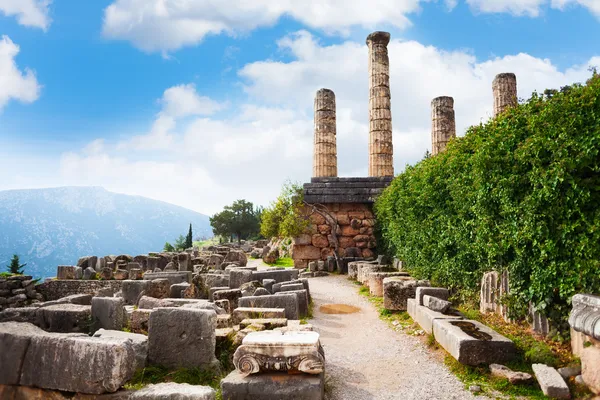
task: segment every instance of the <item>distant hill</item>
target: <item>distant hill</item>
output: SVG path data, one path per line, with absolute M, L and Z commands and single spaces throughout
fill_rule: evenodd
M 190 222 L 192 224 L 194 237 L 212 237 L 208 216 L 174 205 L 142 197 L 112 193 L 100 187 L 61 187 L 57 188 L 0 191 L 0 272 L 4 271 L 14 253 L 18 254 L 22 263 L 27 263 L 26 273 L 42 278 L 56 275 L 56 265 L 74 265 L 80 256 L 93 255 L 126 254 L 135 255 L 162 250 L 166 241 L 173 243 L 178 236 L 187 234 Z

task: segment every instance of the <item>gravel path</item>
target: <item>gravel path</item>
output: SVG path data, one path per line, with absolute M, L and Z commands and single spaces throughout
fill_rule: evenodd
M 367 300 L 358 294 L 358 287 L 343 276 L 332 276 L 310 279 L 310 289 L 314 304 L 314 317 L 310 322 L 320 334 L 326 357 L 326 368 L 328 392 L 326 398 L 330 400 L 358 400 L 417 399 L 422 400 L 445 399 L 475 399 L 456 378 L 450 374 L 442 363 L 431 356 L 425 346 L 416 338 L 400 332 L 396 332 L 380 319 L 374 306 Z M 361 308 L 360 313 L 341 315 L 324 314 L 318 310 L 321 305 L 332 303 L 352 305 Z

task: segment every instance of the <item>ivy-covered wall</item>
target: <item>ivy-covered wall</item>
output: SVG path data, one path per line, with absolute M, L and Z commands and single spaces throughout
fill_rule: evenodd
M 378 199 L 375 209 L 378 223 L 386 246 L 401 259 L 415 277 L 430 279 L 462 295 L 477 298 L 478 285 L 484 272 L 494 269 L 510 271 L 511 294 L 506 300 L 513 315 L 524 316 L 530 300 L 561 330 L 568 330 L 566 320 L 570 307 L 570 298 L 577 293 L 600 293 L 600 76 L 595 74 L 585 85 L 575 85 L 540 95 L 535 94 L 527 101 L 483 125 L 471 127 L 465 136 L 452 141 L 445 152 L 425 159 L 400 174 Z

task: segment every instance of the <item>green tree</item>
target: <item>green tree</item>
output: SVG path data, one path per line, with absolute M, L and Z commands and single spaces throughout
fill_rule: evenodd
M 185 246 L 186 249 L 191 248 L 193 245 L 193 239 L 192 228 L 192 224 L 190 223 L 189 229 L 188 233 L 186 237 Z
M 168 242 L 166 242 L 164 246 L 163 251 L 168 252 L 174 252 L 175 250 L 174 246 Z
M 259 234 L 260 230 L 260 215 L 263 213 L 261 208 L 254 209 L 253 203 L 243 200 L 236 200 L 233 204 L 225 207 L 223 211 L 214 215 L 210 218 L 210 222 L 213 229 L 213 233 L 217 236 L 228 237 L 232 242 L 236 237 L 238 242 L 242 240 Z
M 300 184 L 287 182 L 284 185 L 278 198 L 268 207 L 262 211 L 260 229 L 261 233 L 265 238 L 280 237 L 293 237 L 297 236 L 305 231 L 309 224 L 308 219 L 307 211 L 304 206 L 303 199 L 303 189 Z
M 176 240 L 174 244 L 175 251 L 180 251 L 185 250 L 186 246 L 186 237 L 185 237 L 182 235 L 180 235 Z
M 22 275 L 24 272 L 23 268 L 28 264 L 20 264 L 19 258 L 17 254 L 14 254 L 10 264 L 7 267 L 8 272 L 12 273 L 13 274 Z

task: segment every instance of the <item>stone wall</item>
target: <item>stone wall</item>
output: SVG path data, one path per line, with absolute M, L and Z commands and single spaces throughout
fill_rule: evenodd
M 314 212 L 310 216 L 311 223 L 307 233 L 294 238 L 293 257 L 296 268 L 303 268 L 307 266 L 309 261 L 326 260 L 328 256 L 333 256 L 337 244 L 339 257 L 345 257 L 370 258 L 375 256 L 376 241 L 374 233 L 375 218 L 370 204 L 352 203 L 333 203 L 324 205 L 327 209 L 326 213 L 330 215 L 335 221 L 338 226 L 331 226 L 323 215 Z
M 76 294 L 97 294 L 100 289 L 107 289 L 114 293 L 120 291 L 121 287 L 123 281 L 117 280 L 50 280 L 36 286 L 36 290 L 42 295 L 44 300 L 47 301 L 57 300 L 64 297 Z
M 5 278 L 0 278 L 0 311 L 7 308 L 22 307 L 28 305 L 32 302 L 41 300 L 41 296 L 37 293 L 35 283 L 31 276 L 21 275 L 16 275 Z

